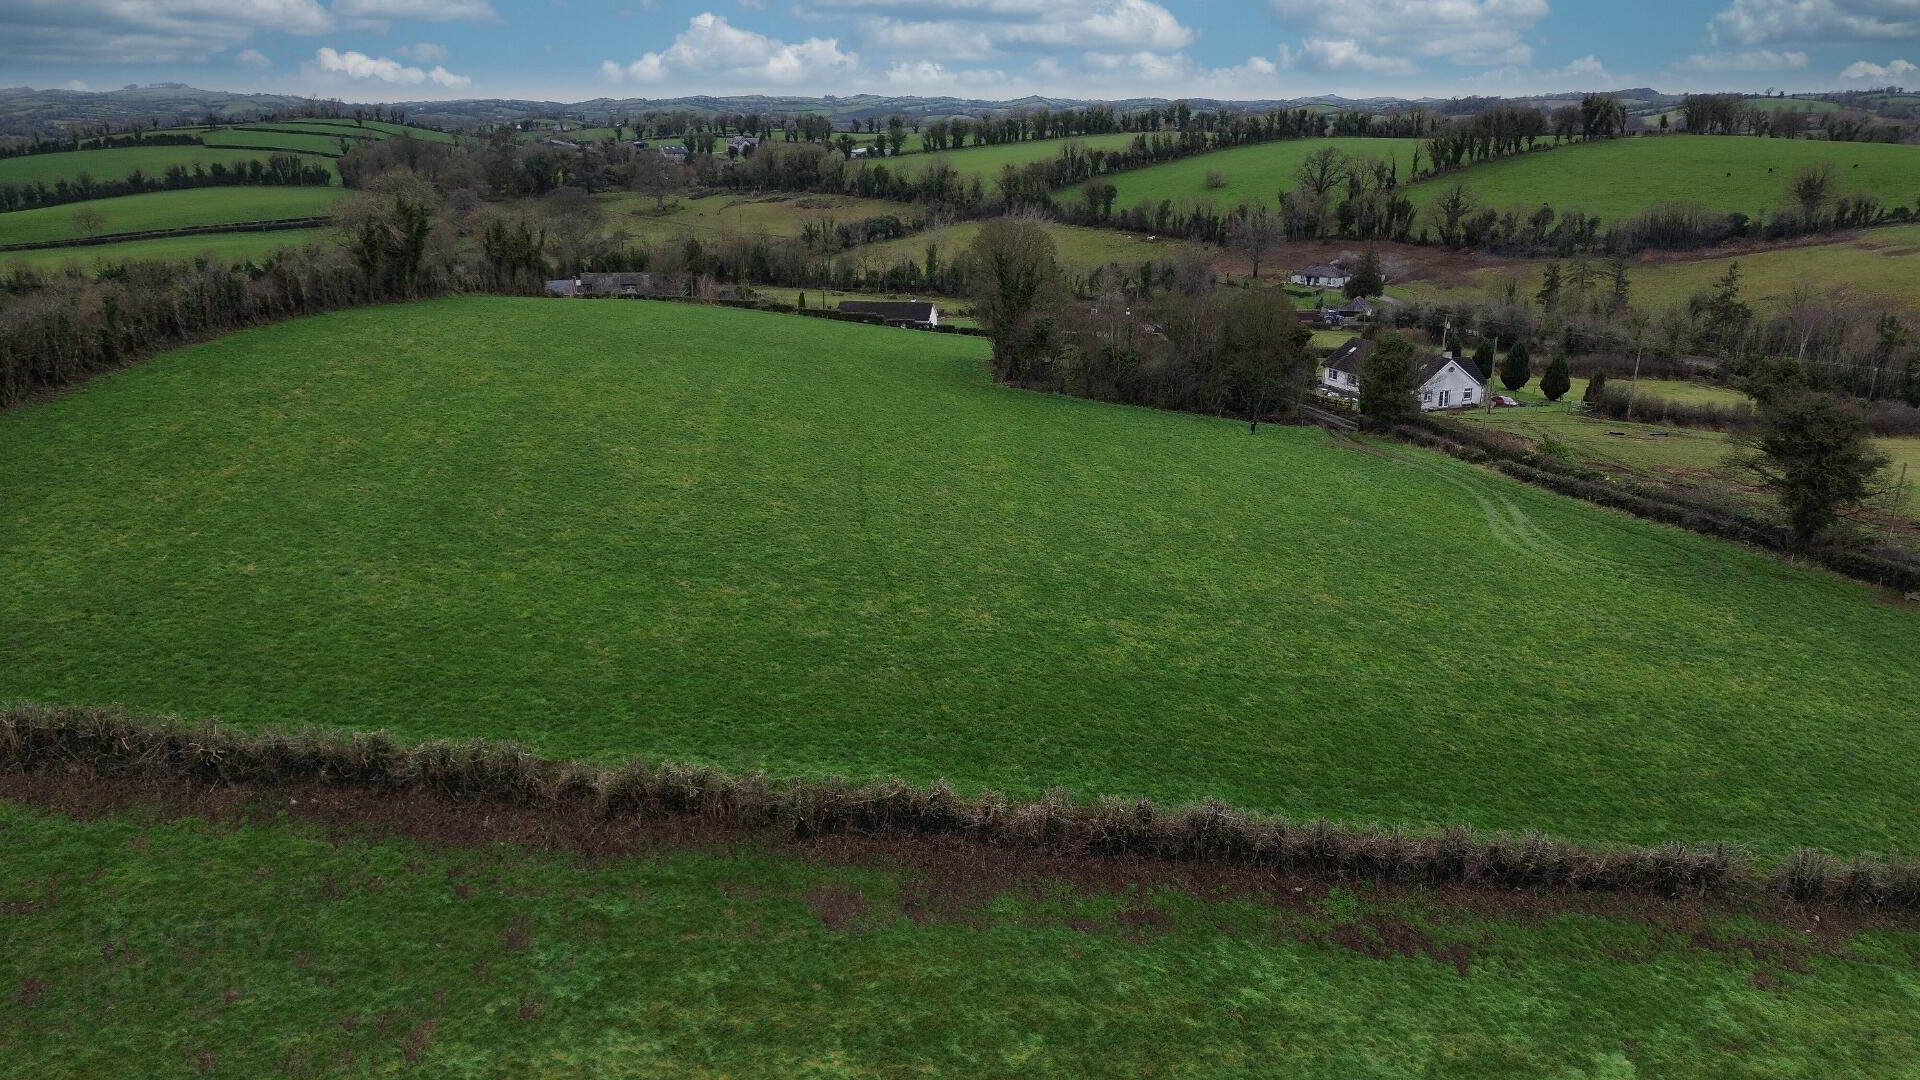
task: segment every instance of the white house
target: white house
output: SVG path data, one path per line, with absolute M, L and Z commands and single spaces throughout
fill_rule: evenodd
M 1289 276 L 1289 283 L 1312 288 L 1344 288 L 1351 279 L 1351 274 L 1338 266 L 1327 264 L 1320 264 L 1298 269 Z
M 1420 408 L 1425 411 L 1472 406 L 1481 403 L 1486 379 L 1472 360 L 1447 353 L 1433 353 L 1418 358 L 1415 379 Z M 1374 343 L 1356 337 L 1329 355 L 1320 375 L 1319 390 L 1328 396 L 1358 400 L 1365 360 Z

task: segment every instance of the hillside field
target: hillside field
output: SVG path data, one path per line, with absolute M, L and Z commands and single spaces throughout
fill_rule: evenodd
M 936 161 L 948 163 L 961 176 L 977 176 L 990 183 L 1008 165 L 1018 166 L 1054 159 L 1068 142 L 1076 142 L 1090 149 L 1124 149 L 1138 137 L 1138 133 L 1114 133 L 1066 139 L 1031 140 L 969 147 L 932 153 L 907 153 L 896 159 L 885 159 L 885 165 L 906 169 L 918 168 Z M 916 145 L 911 139 L 908 146 Z
M 1114 184 L 1118 192 L 1114 207 L 1124 210 L 1142 202 L 1169 200 L 1182 205 L 1209 203 L 1224 209 L 1243 204 L 1274 207 L 1279 193 L 1296 187 L 1295 173 L 1306 157 L 1329 145 L 1350 157 L 1397 161 L 1403 181 L 1409 177 L 1412 153 L 1422 145 L 1421 140 L 1358 137 L 1290 140 L 1236 147 L 1103 177 Z M 1206 186 L 1207 175 L 1218 171 L 1227 183 L 1212 190 Z
M 1147 261 L 1164 262 L 1197 245 L 1176 240 L 1156 239 L 1116 230 L 1048 223 L 1043 226 L 1054 240 L 1059 264 L 1070 273 L 1080 274 L 1115 263 L 1132 269 Z M 965 254 L 983 223 L 965 222 L 932 229 L 905 237 L 851 249 L 839 257 L 883 268 L 905 260 L 923 261 L 928 244 L 938 245 L 943 261 Z
M 596 860 L 385 837 L 305 821 L 165 820 L 146 810 L 77 820 L 0 801 L 0 896 L 13 937 L 0 955 L 0 1050 L 14 1075 L 56 1080 L 119 1076 L 796 1076 L 870 1076 L 1287 1077 L 1291 1080 L 1523 1080 L 1657 1076 L 1667 1080 L 1771 1080 L 1828 1076 L 1900 1080 L 1920 1066 L 1913 1028 L 1920 932 L 1890 929 L 1814 929 L 1728 913 L 1592 912 L 1524 901 L 1504 916 L 1320 885 L 1205 898 L 1155 883 L 1080 885 L 1019 876 L 1002 867 L 883 866 L 771 851 L 678 851 Z
M 608 215 L 606 232 L 623 231 L 653 241 L 676 239 L 690 233 L 706 239 L 732 235 L 757 235 L 773 237 L 798 237 L 807 222 L 851 224 L 873 217 L 894 216 L 909 224 L 926 212 L 923 208 L 898 202 L 833 195 L 714 195 L 699 197 L 674 196 L 665 212 L 657 209 L 654 197 L 631 193 L 613 193 L 596 196 Z
M 44 271 L 137 261 L 190 259 L 203 256 L 233 260 L 258 258 L 280 249 L 324 241 L 329 233 L 323 228 L 254 232 L 214 233 L 129 241 L 109 244 L 87 245 L 8 252 L 0 252 L 0 267 L 29 267 Z M 222 188 L 223 192 L 250 189 Z
M 7 635 L 0 700 L 108 704 L 236 722 L 386 727 L 405 737 L 519 738 L 542 752 L 609 760 L 640 754 L 791 774 L 889 775 L 1032 795 L 1051 787 L 1397 824 L 1537 828 L 1574 840 L 1691 841 L 1883 851 L 1920 842 L 1909 687 L 1914 617 L 1860 586 L 1693 534 L 1613 514 L 1419 451 L 1341 444 L 1315 428 L 1270 428 L 996 388 L 985 381 L 982 340 L 657 303 L 464 298 L 301 319 L 178 350 L 48 403 L 0 414 L 0 623 Z
M 265 160 L 271 150 L 218 149 L 201 146 L 178 145 L 174 146 L 144 146 L 97 150 L 86 150 L 0 158 L 0 183 L 28 184 L 38 181 L 51 185 L 60 179 L 71 181 L 86 173 L 96 180 L 118 180 L 137 170 L 155 176 L 163 174 L 169 166 L 177 164 L 190 168 L 197 163 L 207 167 L 216 162 L 228 165 L 255 160 Z M 330 162 L 330 159 L 309 157 L 309 161 Z
M 1862 300 L 1909 301 L 1920 294 L 1920 225 L 1896 225 L 1865 230 L 1769 249 L 1703 258 L 1687 258 L 1668 253 L 1644 253 L 1634 258 L 1629 273 L 1634 304 L 1655 309 L 1682 305 L 1706 290 L 1736 261 L 1740 267 L 1743 297 L 1766 309 L 1789 300 L 1796 292 L 1848 296 Z M 1538 291 L 1545 259 L 1515 261 L 1512 265 L 1475 271 L 1464 285 L 1449 288 L 1433 282 L 1406 282 L 1408 294 L 1440 300 L 1463 291 L 1495 295 L 1504 291 L 1506 280 L 1515 280 L 1524 296 Z
M 100 214 L 104 221 L 99 233 L 107 234 L 325 215 L 347 192 L 340 187 L 242 186 L 153 192 L 0 214 L 0 244 L 46 242 L 79 238 L 84 235 L 73 220 L 82 207 Z
M 1890 207 L 1920 203 L 1920 146 L 1738 136 L 1668 135 L 1576 143 L 1486 162 L 1414 185 L 1409 191 L 1423 207 L 1434 203 L 1456 182 L 1464 183 L 1483 206 L 1526 213 L 1546 201 L 1559 211 L 1579 210 L 1612 222 L 1664 203 L 1688 201 L 1721 211 L 1755 215 L 1788 205 L 1787 183 L 1801 168 L 1831 161 L 1836 167 L 1836 195 L 1876 195 Z

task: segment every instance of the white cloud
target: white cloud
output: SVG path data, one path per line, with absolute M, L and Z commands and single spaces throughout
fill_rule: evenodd
M 1883 65 L 1865 61 L 1857 61 L 1842 71 L 1839 77 L 1844 80 L 1853 81 L 1874 81 L 1897 80 L 1920 72 L 1920 67 L 1903 59 L 1897 59 Z
M 1418 65 L 1406 57 L 1371 53 L 1354 39 L 1310 38 L 1297 50 L 1292 51 L 1286 56 L 1292 65 L 1316 70 L 1356 72 L 1384 75 L 1407 75 L 1418 71 Z
M 1101 51 L 1134 49 L 1168 52 L 1190 46 L 1197 36 L 1160 3 L 1148 0 L 821 0 L 813 0 L 804 10 L 813 14 L 859 12 L 857 31 L 863 44 L 880 49 L 935 50 L 934 55 L 957 58 L 986 56 L 1000 50 L 1096 49 Z
M 315 0 L 0 0 L 0 61 L 48 63 L 161 63 L 200 62 L 246 41 L 256 29 L 267 29 L 296 34 L 321 33 L 334 27 L 333 15 Z
M 428 83 L 448 88 L 457 88 L 469 85 L 472 79 L 449 72 L 444 67 L 436 66 L 429 70 L 404 65 L 387 57 L 372 57 L 356 51 L 336 51 L 328 46 L 316 50 L 314 68 L 323 74 L 338 75 L 357 80 L 374 80 L 400 85 L 416 85 Z
M 838 39 L 817 37 L 790 44 L 731 24 L 724 16 L 704 12 L 690 19 L 687 27 L 665 51 L 647 53 L 625 66 L 609 60 L 601 63 L 601 73 L 612 82 L 660 83 L 670 76 L 733 86 L 738 93 L 759 86 L 788 87 L 834 83 L 859 70 L 859 55 L 839 49 Z
M 271 59 L 255 49 L 248 48 L 241 51 L 235 56 L 234 61 L 237 66 L 254 71 L 269 71 L 273 66 Z
M 1802 45 L 1847 43 L 1920 38 L 1920 4 L 1913 0 L 1733 0 L 1730 6 L 1713 16 L 1708 27 L 1709 40 L 1714 44 L 1729 43 L 1751 45 L 1775 43 Z
M 91 90 L 91 86 L 82 80 L 74 79 L 62 84 L 60 88 L 68 91 L 85 92 Z
M 1804 70 L 1809 64 L 1808 54 L 1802 51 L 1789 51 L 1783 52 L 1765 49 L 1758 49 L 1734 53 L 1722 52 L 1692 55 L 1671 65 L 1672 70 L 1679 72 L 1711 73 Z
M 450 57 L 450 52 L 445 46 L 428 42 L 422 42 L 394 49 L 394 53 L 402 58 L 425 64 L 444 64 Z
M 896 62 L 887 69 L 883 77 L 889 86 L 910 93 L 988 93 L 1004 88 L 1008 81 L 1006 71 L 989 68 L 950 68 L 938 62 L 926 60 Z
M 339 14 L 356 20 L 380 22 L 395 19 L 408 19 L 428 21 L 493 20 L 499 17 L 488 0 L 334 0 L 333 9 Z
M 1269 0 L 1269 6 L 1287 28 L 1307 38 L 1303 53 L 1318 54 L 1326 66 L 1380 73 L 1412 71 L 1415 66 L 1398 58 L 1433 58 L 1461 65 L 1528 64 L 1533 50 L 1523 37 L 1549 10 L 1547 0 L 1349 0 L 1343 3 L 1327 3 L 1322 0 Z
M 1596 90 L 1621 81 L 1595 55 L 1589 55 L 1574 60 L 1560 68 L 1544 69 L 1513 65 L 1496 68 L 1462 79 L 1463 83 L 1483 91 L 1502 91 L 1512 93 L 1544 92 L 1549 93 Z

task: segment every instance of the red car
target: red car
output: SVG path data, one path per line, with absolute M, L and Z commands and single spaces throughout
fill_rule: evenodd
M 1493 407 L 1518 407 L 1522 405 L 1518 400 L 1512 397 L 1503 395 L 1490 395 L 1490 400 Z

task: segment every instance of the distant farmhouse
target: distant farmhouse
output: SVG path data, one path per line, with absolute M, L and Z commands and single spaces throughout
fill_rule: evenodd
M 740 135 L 730 137 L 727 141 L 727 147 L 730 151 L 749 152 L 757 148 L 761 140 L 757 137 Z
M 636 296 L 645 295 L 653 291 L 653 275 L 649 273 L 585 273 L 570 279 L 549 280 L 545 284 L 547 293 L 552 296 L 563 297 L 621 296 Z
M 1425 411 L 1471 406 L 1480 403 L 1487 378 L 1472 360 L 1449 353 L 1436 353 L 1420 356 L 1415 378 L 1420 408 Z M 1357 338 L 1346 343 L 1329 356 L 1322 371 L 1318 390 L 1329 396 L 1350 400 L 1358 400 L 1365 361 L 1374 344 L 1370 341 Z
M 1312 288 L 1344 288 L 1351 279 L 1351 274 L 1337 265 L 1327 264 L 1306 266 L 1290 274 L 1289 283 Z
M 892 323 L 932 328 L 939 326 L 939 310 L 935 304 L 927 302 L 844 301 L 838 306 L 841 312 L 877 315 Z
M 691 151 L 684 145 L 671 145 L 660 148 L 660 153 L 671 162 L 683 163 L 689 158 Z

